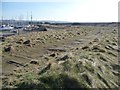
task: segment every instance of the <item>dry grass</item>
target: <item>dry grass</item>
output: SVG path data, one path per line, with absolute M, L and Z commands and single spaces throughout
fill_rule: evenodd
M 61 30 L 53 30 L 45 32 L 34 32 L 23 35 L 7 37 L 3 43 L 2 44 L 2 48 L 9 46 L 7 45 L 11 45 L 12 47 L 9 51 L 5 51 L 3 48 L 3 54 L 2 53 L 3 59 L 2 58 L 3 64 L 3 88 L 11 87 L 14 88 L 24 88 L 22 87 L 30 88 L 34 89 L 39 87 L 39 88 L 43 89 L 50 88 L 51 90 L 54 88 L 67 88 L 72 88 L 76 87 L 81 88 L 114 88 L 119 86 L 117 80 L 120 75 L 117 69 L 115 69 L 120 67 L 118 63 L 118 49 L 116 49 L 117 44 L 116 43 L 117 33 L 112 31 L 114 27 L 104 27 L 94 26 L 86 26 L 76 27 L 72 26 Z M 11 60 L 15 60 L 18 64 L 18 62 L 24 65 L 24 68 L 23 66 L 19 66 L 17 67 L 13 64 L 6 63 Z M 74 41 L 79 41 L 79 43 L 75 44 Z M 105 47 L 109 45 L 112 48 L 108 47 Z M 28 41 L 26 46 L 25 42 Z M 101 28 L 101 32 L 99 31 Z M 35 63 L 31 63 L 31 61 L 33 62 Z

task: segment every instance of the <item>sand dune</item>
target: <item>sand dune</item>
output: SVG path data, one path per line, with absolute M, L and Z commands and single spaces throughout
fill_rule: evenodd
M 120 65 L 118 63 L 118 51 L 119 53 L 118 44 L 118 31 L 117 27 L 112 25 L 110 26 L 73 26 L 67 27 L 69 26 L 62 26 L 61 30 L 59 25 L 58 27 L 59 31 L 58 29 L 57 31 L 57 25 L 51 27 L 47 26 L 48 31 L 34 32 L 23 34 L 16 36 L 14 36 L 6 37 L 4 42 L 2 42 L 2 75 L 1 77 L 3 81 L 2 83 L 2 87 L 5 88 L 33 88 L 31 89 L 40 88 L 52 88 L 50 89 L 57 88 L 111 88 L 115 88 L 119 87 L 118 78 L 120 75 L 118 70 L 120 69 Z

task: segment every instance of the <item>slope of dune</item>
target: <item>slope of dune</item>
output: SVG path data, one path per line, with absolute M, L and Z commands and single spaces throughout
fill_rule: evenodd
M 16 36 L 14 36 L 6 37 L 4 42 L 0 43 L 2 44 L 2 76 L 1 74 L 2 82 L 2 87 L 5 88 L 29 88 L 33 90 L 34 89 L 40 88 L 44 90 L 49 87 L 52 90 L 55 88 L 61 88 L 66 90 L 69 88 L 118 88 L 120 85 L 118 81 L 118 79 L 120 76 L 119 72 L 120 66 L 118 60 L 118 51 L 119 53 L 118 44 L 118 31 L 117 26 L 77 26 L 61 26 L 62 28 L 58 30 L 57 29 L 57 24 L 54 31 L 48 28 L 48 31 L 34 32 L 23 34 Z

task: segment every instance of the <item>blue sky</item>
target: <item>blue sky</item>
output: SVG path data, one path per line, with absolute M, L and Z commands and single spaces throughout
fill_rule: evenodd
M 20 18 L 21 15 L 23 19 L 27 19 L 27 16 L 31 17 L 30 16 L 32 11 L 33 19 L 50 19 L 59 18 L 60 14 L 59 16 L 60 13 L 60 11 L 62 16 L 62 12 L 59 10 L 63 10 L 61 9 L 63 8 L 67 5 L 64 3 L 52 3 L 50 2 L 46 3 L 42 2 L 36 3 L 38 2 L 32 3 L 28 2 L 24 3 L 26 2 L 15 2 L 13 3 L 9 2 L 11 3 L 5 2 L 7 3 L 3 3 L 3 16 L 7 18 Z
M 40 1 L 42 2 L 35 1 L 37 2 L 30 2 L 24 0 L 24 2 L 6 2 L 10 0 L 5 1 L 2 4 L 2 15 L 4 19 L 25 19 L 23 20 L 29 19 L 30 21 L 30 16 L 32 11 L 33 20 L 49 20 L 64 21 L 81 22 L 111 22 L 118 21 L 118 1 L 120 0 L 69 0 L 63 1 L 54 2 L 56 1 L 51 2 L 47 0 L 46 2 Z

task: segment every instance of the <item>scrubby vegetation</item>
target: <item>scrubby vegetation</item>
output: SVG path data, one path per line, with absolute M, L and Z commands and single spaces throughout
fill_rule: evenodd
M 49 88 L 51 90 L 56 90 L 58 89 L 63 90 L 67 90 L 75 88 L 82 88 L 86 89 L 93 88 L 107 88 L 111 89 L 114 88 L 118 88 L 120 84 L 119 85 L 118 79 L 120 76 L 119 72 L 120 66 L 118 62 L 118 51 L 119 53 L 118 44 L 118 38 L 117 34 L 118 32 L 117 27 L 113 27 L 103 26 L 105 27 L 97 26 L 72 26 L 70 27 L 66 27 L 65 26 L 63 30 L 49 30 L 45 32 L 34 32 L 25 34 L 17 36 L 12 36 L 5 38 L 5 40 L 2 44 L 2 64 L 3 70 L 1 78 L 2 78 L 2 86 L 3 90 L 7 88 L 13 89 L 13 88 L 17 89 L 21 89 L 20 90 L 25 88 L 33 90 L 45 90 Z

